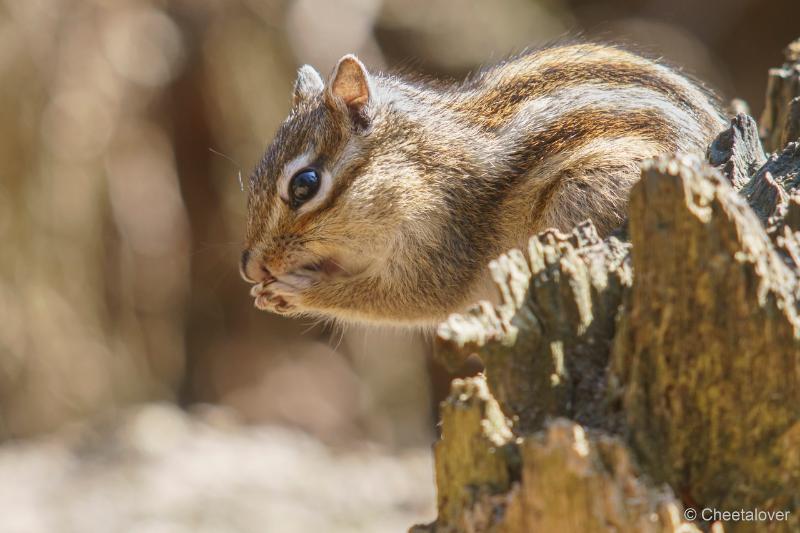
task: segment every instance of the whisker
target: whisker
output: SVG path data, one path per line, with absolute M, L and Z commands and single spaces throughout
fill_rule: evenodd
M 218 151 L 213 148 L 209 147 L 208 150 L 214 154 L 222 157 L 229 161 L 234 165 L 235 165 L 238 171 L 238 180 L 240 187 L 241 192 L 245 192 L 244 185 L 242 177 L 241 165 L 240 165 L 233 159 L 225 154 Z
M 318 326 L 324 320 L 320 318 L 314 318 L 311 323 L 307 324 L 307 328 L 301 331 L 301 335 L 305 335 Z
M 341 345 L 343 341 L 345 334 L 345 324 L 343 323 L 337 323 L 333 323 L 334 329 L 337 325 L 339 327 L 340 333 L 339 338 L 336 344 L 333 348 L 334 351 L 338 352 Z

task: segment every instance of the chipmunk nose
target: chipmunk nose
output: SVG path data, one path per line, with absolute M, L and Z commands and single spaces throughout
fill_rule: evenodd
M 247 249 L 242 252 L 239 268 L 240 266 L 240 274 L 245 281 L 252 283 L 260 283 L 274 278 L 267 267 L 264 262 L 256 258 L 253 258 L 251 250 Z

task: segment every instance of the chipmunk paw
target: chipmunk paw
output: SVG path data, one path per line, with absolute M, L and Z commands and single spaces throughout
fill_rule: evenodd
M 310 270 L 298 270 L 280 276 L 266 284 L 260 283 L 253 286 L 250 293 L 255 299 L 255 306 L 259 309 L 280 314 L 291 314 L 303 308 L 303 293 L 318 281 L 319 277 L 317 272 Z

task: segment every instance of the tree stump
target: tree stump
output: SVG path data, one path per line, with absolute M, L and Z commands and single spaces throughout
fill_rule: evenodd
M 532 238 L 526 251 L 513 250 L 492 262 L 491 271 L 503 297 L 502 305 L 478 304 L 467 313 L 451 317 L 437 329 L 437 354 L 452 367 L 472 352 L 485 363 L 485 375 L 455 382 L 442 411 L 442 434 L 436 452 L 439 515 L 436 523 L 412 528 L 416 532 L 519 533 L 537 531 L 597 532 L 792 531 L 800 529 L 800 166 L 800 142 L 788 142 L 797 130 L 800 40 L 790 46 L 785 67 L 772 72 L 761 136 L 772 155 L 765 155 L 754 119 L 740 113 L 709 148 L 707 162 L 681 155 L 648 161 L 631 193 L 627 228 L 601 241 L 588 221 L 567 234 L 551 230 Z M 703 510 L 761 512 L 731 520 L 707 514 Z

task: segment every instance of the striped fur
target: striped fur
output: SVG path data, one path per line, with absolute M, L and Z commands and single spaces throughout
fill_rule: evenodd
M 292 109 L 250 181 L 246 276 L 257 283 L 253 292 L 259 307 L 289 314 L 307 314 L 350 321 L 423 326 L 435 323 L 487 293 L 487 264 L 495 255 L 523 244 L 529 236 L 550 226 L 565 230 L 591 217 L 603 235 L 622 222 L 628 190 L 639 175 L 638 164 L 645 158 L 672 152 L 702 152 L 725 123 L 712 96 L 673 69 L 614 47 L 595 44 L 572 44 L 530 52 L 483 71 L 460 84 L 444 87 L 377 74 L 368 74 L 354 58 L 344 58 L 326 84 L 309 66 L 300 70 Z M 282 196 L 293 169 L 310 164 L 325 174 L 322 193 L 305 207 L 293 210 Z M 264 265 L 273 277 L 257 278 L 255 265 Z M 368 91 L 368 98 L 356 98 L 360 91 Z

